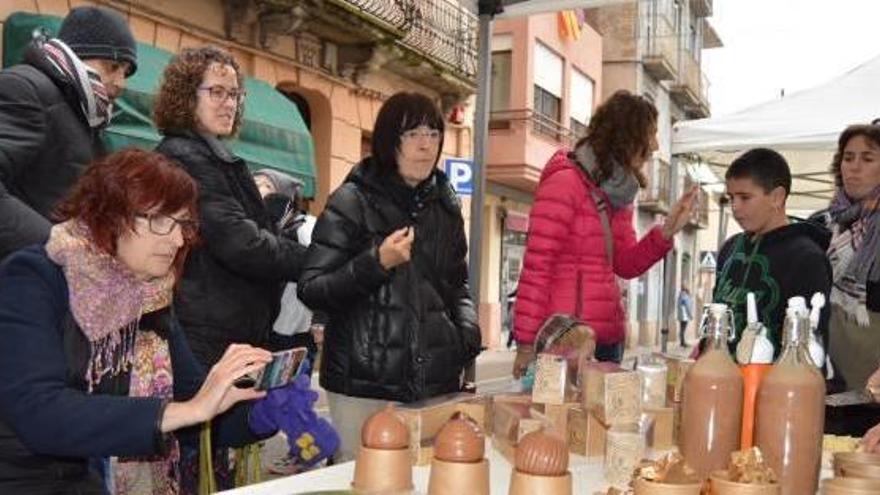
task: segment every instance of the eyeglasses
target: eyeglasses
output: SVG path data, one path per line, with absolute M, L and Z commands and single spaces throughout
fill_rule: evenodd
M 149 229 L 153 234 L 161 236 L 171 235 L 176 225 L 180 226 L 182 233 L 186 236 L 194 236 L 198 229 L 198 222 L 191 220 L 187 220 L 177 219 L 169 215 L 157 214 L 142 214 L 135 214 L 136 218 L 147 220 Z
M 436 142 L 440 140 L 441 134 L 439 130 L 433 129 L 429 129 L 425 130 L 421 129 L 413 129 L 402 132 L 401 136 L 403 141 L 414 141 L 426 138 L 433 142 Z
M 237 88 L 229 89 L 223 86 L 215 85 L 216 86 L 204 87 L 199 87 L 198 90 L 203 91 L 207 91 L 212 101 L 216 103 L 224 103 L 228 98 L 232 98 L 239 105 L 244 99 L 246 95 L 246 90 Z

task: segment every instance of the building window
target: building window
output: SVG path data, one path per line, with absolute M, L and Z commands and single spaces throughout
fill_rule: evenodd
M 560 137 L 561 108 L 563 85 L 563 59 L 539 41 L 534 44 L 534 97 L 533 108 L 535 115 L 535 131 L 551 136 L 557 139 Z
M 512 53 L 509 49 L 505 51 L 496 51 L 492 53 L 491 86 L 491 91 L 490 112 L 510 110 L 510 104 L 511 71 Z
M 576 69 L 571 70 L 571 79 L 569 88 L 570 128 L 575 139 L 579 138 L 586 134 L 586 129 L 592 114 L 594 83 L 589 77 Z
M 534 130 L 539 133 L 558 139 L 560 136 L 558 123 L 561 119 L 561 98 L 557 97 L 540 86 L 535 85 L 534 90 L 534 110 L 535 114 L 534 125 Z

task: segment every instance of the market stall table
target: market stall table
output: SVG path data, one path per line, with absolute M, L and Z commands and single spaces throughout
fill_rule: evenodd
M 354 461 L 232 490 L 221 492 L 226 495 L 281 495 L 306 493 L 318 491 L 349 490 L 354 471 Z M 606 490 L 609 485 L 604 481 L 602 458 L 587 459 L 583 456 L 572 454 L 570 458 L 570 470 L 573 481 L 573 493 L 591 495 L 595 492 Z M 496 450 L 491 447 L 491 442 L 487 442 L 486 450 L 490 465 L 490 485 L 492 494 L 507 495 L 511 478 L 511 464 Z M 413 467 L 413 480 L 416 493 L 426 494 L 430 472 L 430 465 Z

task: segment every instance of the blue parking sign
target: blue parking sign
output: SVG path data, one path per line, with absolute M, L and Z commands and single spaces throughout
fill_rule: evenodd
M 473 160 L 458 158 L 446 158 L 444 164 L 444 169 L 454 190 L 460 195 L 470 195 L 473 191 Z

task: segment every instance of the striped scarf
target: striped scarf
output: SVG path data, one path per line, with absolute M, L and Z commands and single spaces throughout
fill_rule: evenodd
M 40 49 L 52 66 L 62 78 L 70 82 L 77 94 L 81 109 L 90 127 L 94 129 L 102 129 L 109 124 L 112 112 L 112 103 L 98 73 L 80 60 L 78 56 L 61 40 L 53 38 L 40 44 Z
M 833 199 L 829 213 L 833 220 L 831 241 L 827 251 L 833 274 L 833 285 L 831 293 L 831 302 L 841 307 L 847 315 L 855 320 L 859 326 L 868 326 L 870 322 L 866 304 L 867 298 L 867 281 L 876 282 L 880 281 L 880 227 L 880 186 L 862 200 L 854 203 L 840 188 Z

